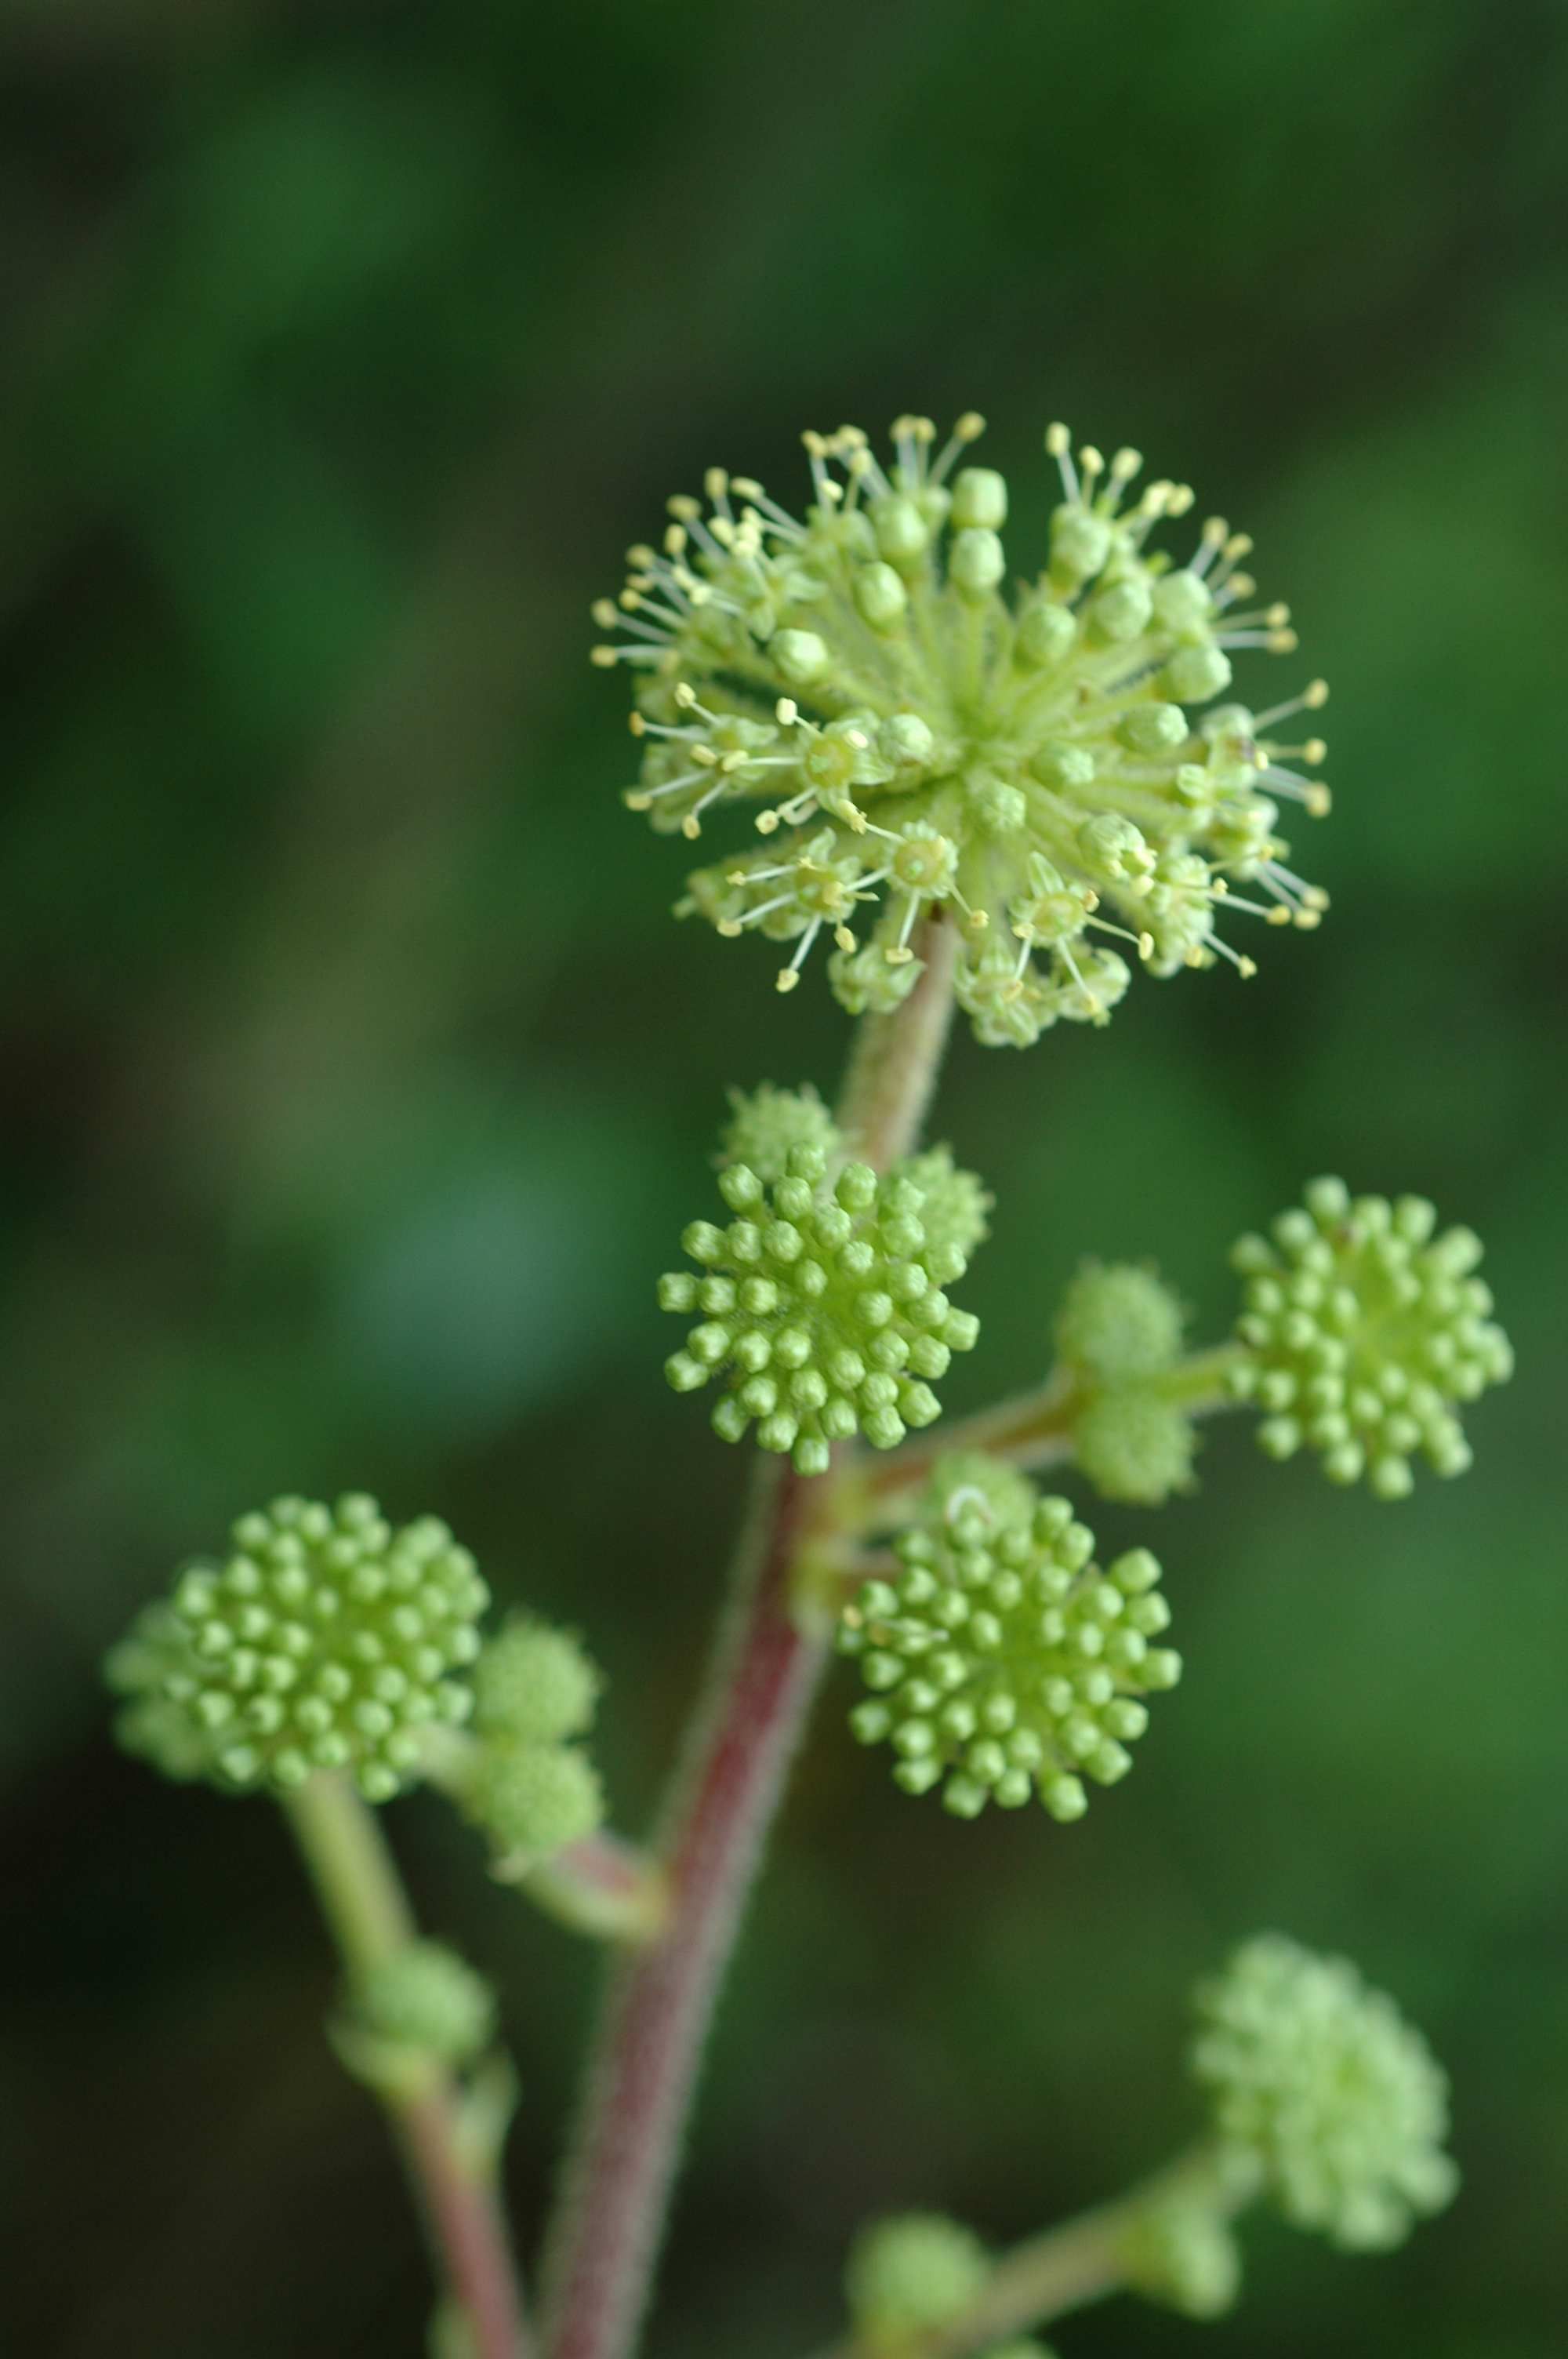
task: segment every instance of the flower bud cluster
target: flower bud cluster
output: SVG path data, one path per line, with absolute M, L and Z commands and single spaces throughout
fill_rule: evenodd
M 574 1636 L 530 1616 L 516 1616 L 485 1646 L 474 1668 L 473 1747 L 466 1752 L 451 1782 L 460 1800 L 508 1861 L 542 1860 L 595 1832 L 605 1815 L 599 1774 L 578 1742 L 592 1725 L 601 1685 L 600 1675 Z
M 861 1431 L 873 1447 L 888 1449 L 940 1413 L 933 1384 L 946 1373 L 953 1353 L 973 1348 L 979 1321 L 951 1305 L 945 1288 L 964 1273 L 988 1201 L 973 1176 L 955 1170 L 944 1151 L 914 1159 L 881 1179 L 867 1164 L 848 1163 L 832 1177 L 829 1149 L 819 1143 L 790 1147 L 784 1176 L 771 1184 L 749 1163 L 732 1162 L 720 1172 L 718 1185 L 733 1217 L 724 1227 L 700 1220 L 685 1231 L 682 1245 L 701 1273 L 667 1273 L 658 1283 L 661 1308 L 699 1320 L 665 1366 L 671 1386 L 684 1392 L 723 1379 L 711 1423 L 723 1439 L 737 1442 L 752 1426 L 762 1449 L 790 1454 L 802 1474 L 825 1473 L 832 1444 Z
M 1058 1020 L 1103 1022 L 1127 988 L 1134 958 L 1161 976 L 1225 959 L 1245 974 L 1253 969 L 1217 931 L 1226 909 L 1244 909 L 1282 925 L 1316 926 L 1325 899 L 1285 864 L 1280 804 L 1326 811 L 1320 739 L 1281 743 L 1277 725 L 1325 701 L 1323 682 L 1264 712 L 1212 701 L 1230 686 L 1233 654 L 1294 649 L 1286 608 L 1254 605 L 1248 538 L 1211 517 L 1183 560 L 1149 546 L 1155 526 L 1190 510 L 1190 488 L 1158 480 L 1134 496 L 1139 453 L 1079 448 L 1055 425 L 1045 439 L 1063 486 L 1044 566 L 1008 594 L 1008 484 L 996 470 L 960 463 L 984 425 L 967 413 L 939 452 L 929 419 L 898 419 L 885 461 L 858 427 L 805 436 L 814 497 L 798 519 L 752 478 L 709 470 L 703 499 L 674 498 L 661 547 L 633 547 L 624 590 L 593 610 L 607 638 L 594 660 L 633 669 L 643 774 L 625 799 L 661 831 L 697 840 L 708 819 L 741 806 L 764 841 L 693 874 L 684 903 L 728 937 L 753 931 L 793 949 L 778 982 L 787 990 L 826 929 L 832 989 L 851 1013 L 892 1008 L 914 982 L 922 922 L 940 915 L 963 929 L 957 994 L 982 1042 L 1024 1046 Z
M 1242 1945 L 1217 1977 L 1200 1986 L 1195 1997 L 1199 2027 L 1192 2051 L 1193 2070 L 1209 2095 L 1215 2127 L 1240 2183 L 1257 2182 L 1292 2224 L 1322 2233 L 1346 2249 L 1387 2249 L 1403 2241 L 1416 2217 L 1441 2210 L 1455 2190 L 1458 2172 L 1444 2147 L 1447 2126 L 1447 2080 L 1421 2037 L 1386 1995 L 1368 1989 L 1348 1961 L 1317 1955 L 1281 1935 L 1265 1935 Z
M 1064 1295 L 1054 1331 L 1059 1362 L 1073 1378 L 1072 1433 L 1075 1454 L 1081 1470 L 1103 1496 L 1121 1502 L 1153 1506 L 1190 1485 L 1195 1439 L 1192 1419 L 1164 1382 L 1180 1359 L 1184 1316 L 1177 1298 L 1152 1270 L 1136 1266 L 1085 1263 Z
M 1419 1452 L 1440 1475 L 1460 1474 L 1472 1462 L 1456 1409 L 1512 1373 L 1509 1339 L 1491 1318 L 1492 1294 L 1475 1272 L 1483 1250 L 1472 1231 L 1455 1227 L 1437 1235 L 1435 1209 L 1422 1198 L 1352 1197 L 1342 1180 L 1326 1177 L 1307 1186 L 1303 1207 L 1285 1211 L 1272 1223 L 1271 1239 L 1249 1234 L 1235 1246 L 1231 1260 L 1247 1283 L 1236 1333 L 1246 1350 L 1230 1375 L 1233 1392 L 1265 1412 L 1258 1439 L 1269 1455 L 1287 1459 L 1305 1445 L 1319 1453 L 1330 1479 L 1346 1484 L 1365 1476 L 1378 1496 L 1398 1499 L 1412 1489 L 1411 1459 Z
M 419 1940 L 407 1943 L 357 1979 L 352 1991 L 352 2031 L 377 2049 L 413 2052 L 453 2065 L 468 2064 L 487 2044 L 495 2027 L 495 2000 L 490 1985 L 455 1951 L 436 1941 Z
M 841 1615 L 838 1648 L 858 1659 L 870 1697 L 851 1712 L 850 1728 L 862 1744 L 888 1743 L 895 1753 L 894 1781 L 914 1795 L 941 1787 L 945 1807 L 960 1817 L 976 1817 L 989 1800 L 1016 1809 L 1036 1792 L 1052 1816 L 1064 1823 L 1080 1817 L 1088 1806 L 1084 1777 L 1108 1786 L 1131 1767 L 1128 1746 L 1147 1726 L 1144 1695 L 1176 1684 L 1180 1656 L 1151 1643 L 1170 1623 L 1156 1560 L 1144 1549 L 1130 1549 L 1103 1571 L 1093 1562 L 1094 1538 L 1062 1498 L 1030 1499 L 1025 1513 L 1009 1514 L 1002 1495 L 965 1483 L 947 1486 L 939 1522 L 928 1517 L 898 1538 L 899 1575 L 868 1582 Z
M 204 1777 L 225 1790 L 292 1791 L 316 1769 L 349 1769 L 368 1800 L 385 1801 L 419 1773 L 427 1727 L 465 1720 L 472 1701 L 466 1675 L 481 1650 L 477 1625 L 490 1595 L 468 1551 L 432 1516 L 395 1530 L 366 1495 L 347 1495 L 333 1507 L 287 1496 L 234 1524 L 227 1559 L 189 1568 L 166 1603 L 147 1610 L 105 1666 L 110 1682 L 131 1700 L 117 1726 L 121 1740 L 173 1777 Z
M 937 2213 L 909 2213 L 876 2220 L 860 2232 L 851 2248 L 846 2268 L 845 2291 L 850 2316 L 860 2337 L 875 2348 L 882 2343 L 894 2350 L 910 2336 L 938 2327 L 960 2313 L 979 2296 L 990 2269 L 985 2247 L 973 2233 L 955 2221 Z

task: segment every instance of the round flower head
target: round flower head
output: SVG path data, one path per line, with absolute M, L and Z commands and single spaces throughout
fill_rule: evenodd
M 602 1788 L 592 1764 L 579 1747 L 556 1744 L 481 1742 L 456 1782 L 460 1800 L 503 1854 L 543 1859 L 596 1832 L 605 1815 Z
M 661 1307 L 701 1319 L 665 1366 L 671 1385 L 682 1392 L 726 1379 L 711 1421 L 723 1439 L 738 1441 L 753 1423 L 762 1448 L 792 1454 L 798 1472 L 816 1475 L 827 1470 L 831 1444 L 861 1431 L 875 1448 L 890 1448 L 939 1414 L 931 1383 L 945 1374 L 953 1353 L 973 1348 L 979 1321 L 951 1305 L 943 1288 L 963 1272 L 968 1257 L 949 1237 L 945 1246 L 929 1239 L 922 1217 L 926 1194 L 914 1179 L 897 1170 L 880 1180 L 868 1165 L 849 1163 L 830 1182 L 828 1158 L 819 1146 L 792 1148 L 786 1175 L 770 1188 L 752 1167 L 736 1162 L 719 1173 L 719 1187 L 734 1217 L 725 1228 L 702 1221 L 687 1227 L 681 1243 L 702 1274 L 669 1273 L 659 1281 Z
M 575 1637 L 531 1617 L 517 1616 L 485 1644 L 473 1668 L 474 1724 L 481 1738 L 548 1744 L 583 1734 L 592 1723 L 600 1688 L 600 1675 Z
M 414 2049 L 454 2064 L 467 2063 L 486 2045 L 493 2030 L 496 2005 L 489 1984 L 452 1950 L 434 1941 L 415 1940 L 362 1975 L 352 1990 L 355 2027 L 374 2041 L 396 2049 Z
M 1172 1366 L 1180 1353 L 1184 1321 L 1181 1303 L 1152 1270 L 1141 1266 L 1087 1261 L 1079 1267 L 1065 1290 L 1055 1325 L 1056 1350 L 1063 1360 L 1098 1379 L 1114 1381 L 1153 1375 Z
M 1018 1808 L 1036 1790 L 1052 1817 L 1070 1821 L 1087 1808 L 1082 1774 L 1104 1785 L 1117 1781 L 1132 1764 L 1126 1747 L 1147 1725 L 1143 1693 L 1174 1685 L 1181 1669 L 1176 1653 L 1149 1645 L 1171 1618 L 1157 1588 L 1161 1569 L 1147 1549 L 1131 1549 L 1103 1572 L 1092 1561 L 1094 1538 L 1060 1497 L 1040 1500 L 1016 1517 L 999 1516 L 1000 1500 L 960 1488 L 950 1493 L 942 1522 L 908 1530 L 894 1543 L 903 1567 L 896 1579 L 869 1581 L 841 1616 L 838 1647 L 858 1659 L 871 1697 L 850 1714 L 851 1730 L 863 1744 L 888 1742 L 899 1757 L 892 1776 L 904 1790 L 917 1795 L 941 1786 L 946 1807 L 958 1816 L 976 1817 L 989 1800 Z
M 1483 1250 L 1472 1232 L 1458 1227 L 1434 1236 L 1434 1207 L 1421 1198 L 1351 1197 L 1342 1180 L 1323 1178 L 1305 1190 L 1304 1208 L 1287 1211 L 1272 1223 L 1272 1242 L 1251 1234 L 1238 1241 L 1231 1258 L 1247 1283 L 1237 1334 L 1247 1351 L 1230 1375 L 1234 1391 L 1267 1412 L 1258 1438 L 1269 1454 L 1285 1459 L 1304 1444 L 1320 1452 L 1330 1478 L 1347 1484 L 1365 1474 L 1378 1495 L 1397 1499 L 1411 1490 L 1411 1458 L 1419 1451 L 1440 1475 L 1459 1474 L 1472 1462 L 1455 1408 L 1512 1373 L 1508 1337 L 1489 1318 L 1493 1298 L 1474 1272 Z
M 938 2213 L 913 2213 L 881 2219 L 861 2231 L 850 2250 L 844 2286 L 851 2316 L 861 2337 L 896 2348 L 907 2337 L 938 2326 L 963 2311 L 980 2291 L 989 2272 L 984 2245 L 968 2229 Z
M 1191 1419 L 1180 1406 L 1165 1397 L 1153 1382 L 1131 1382 L 1092 1392 L 1074 1417 L 1072 1430 L 1074 1454 L 1083 1473 L 1104 1498 L 1134 1505 L 1160 1505 L 1173 1494 L 1192 1488 L 1196 1434 Z
M 130 1641 L 109 1659 L 110 1680 L 135 1700 L 119 1724 L 122 1740 L 175 1775 L 200 1775 L 226 1790 L 292 1790 L 316 1768 L 351 1769 L 367 1799 L 387 1800 L 419 1770 L 425 1724 L 462 1721 L 471 1701 L 464 1673 L 480 1650 L 476 1625 L 489 1600 L 471 1558 L 435 1517 L 393 1530 L 372 1498 L 351 1494 L 332 1508 L 288 1496 L 233 1525 L 230 1557 L 186 1571 L 167 1605 L 140 1619 Z
M 608 639 L 594 660 L 633 669 L 643 775 L 625 799 L 660 831 L 698 839 L 710 821 L 745 820 L 763 838 L 694 873 L 683 903 L 729 937 L 754 931 L 792 949 L 778 983 L 788 989 L 826 929 L 832 989 L 852 1013 L 892 1007 L 914 983 L 921 921 L 939 914 L 964 929 L 957 993 L 982 1042 L 1025 1045 L 1058 1019 L 1102 1022 L 1128 987 L 1132 958 L 1162 975 L 1226 959 L 1246 974 L 1252 967 L 1217 930 L 1226 908 L 1315 926 L 1325 897 L 1292 872 L 1277 831 L 1281 800 L 1325 811 L 1326 790 L 1291 766 L 1321 761 L 1322 742 L 1280 743 L 1276 726 L 1325 701 L 1322 682 L 1262 713 L 1212 701 L 1229 687 L 1233 653 L 1295 647 L 1283 606 L 1254 606 L 1246 538 L 1212 517 L 1182 556 L 1149 548 L 1155 526 L 1191 508 L 1191 490 L 1162 480 L 1132 495 L 1140 454 L 1073 449 L 1061 426 L 1045 437 L 1064 493 L 1039 570 L 1008 591 L 1007 484 L 994 469 L 959 464 L 984 425 L 967 413 L 938 454 L 930 419 L 900 418 L 884 460 L 859 428 L 805 436 L 813 495 L 801 521 L 750 478 L 709 471 L 705 499 L 675 498 L 661 547 L 633 548 L 625 589 L 593 610 Z
M 1289 2221 L 1348 2249 L 1388 2248 L 1404 2240 L 1415 2217 L 1440 2210 L 1455 2191 L 1458 2172 L 1442 2146 L 1447 2128 L 1447 2080 L 1420 2036 L 1387 1996 L 1368 1989 L 1348 1961 L 1315 1955 L 1282 1935 L 1267 1935 L 1242 1945 L 1218 1977 L 1200 1987 L 1195 1997 L 1199 2031 L 1192 2050 L 1193 2069 L 1209 2094 L 1217 2131 L 1240 2178 L 1255 2177 Z

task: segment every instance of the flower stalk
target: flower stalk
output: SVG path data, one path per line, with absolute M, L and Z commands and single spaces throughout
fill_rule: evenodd
M 459 2092 L 449 2073 L 434 2065 L 406 2085 L 381 2084 L 377 2092 L 391 2123 L 450 2305 L 464 2320 L 474 2359 L 529 2359 L 532 2344 L 492 2169 L 464 2136 Z M 321 1772 L 284 1800 L 284 1807 L 351 1983 L 396 1956 L 416 1938 L 412 1910 L 375 1816 L 341 1774 Z
M 712 2010 L 761 1856 L 828 1653 L 829 1631 L 819 1615 L 798 1610 L 798 1561 L 821 1536 L 835 1493 L 792 1470 L 762 1462 L 703 1698 L 664 1812 L 655 1849 L 669 1875 L 671 1897 L 668 1927 L 612 1975 L 585 2083 L 586 2094 L 545 2257 L 546 2345 L 550 2359 L 623 2359 L 638 2329 L 657 2257 L 673 2176 Z M 925 971 L 896 1011 L 865 1018 L 847 1074 L 837 1121 L 856 1154 L 881 1171 L 914 1146 L 947 1035 L 957 945 L 954 929 L 939 920 L 924 929 L 916 949 Z

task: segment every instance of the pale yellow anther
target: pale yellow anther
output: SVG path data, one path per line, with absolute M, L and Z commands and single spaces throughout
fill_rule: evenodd
M 864 734 L 857 729 L 845 732 L 846 742 L 859 749 L 865 749 L 870 742 Z
M 1224 875 L 1215 875 L 1211 880 L 1211 890 L 1216 897 L 1224 897 L 1229 892 L 1229 882 Z
M 978 932 L 986 930 L 989 924 L 989 914 L 984 908 L 973 908 L 967 914 L 966 922 L 970 929 Z
M 599 668 L 611 668 L 619 658 L 619 649 L 599 644 L 590 650 L 590 663 Z
M 672 524 L 664 534 L 663 545 L 665 552 L 673 559 L 681 558 L 687 545 L 687 534 L 684 527 L 678 524 Z
M 1229 527 L 1225 517 L 1215 516 L 1206 520 L 1201 529 L 1201 540 L 1206 545 L 1215 549 L 1221 549 L 1227 538 Z
M 1265 922 L 1275 928 L 1288 926 L 1292 923 L 1292 913 L 1289 908 L 1281 904 L 1276 904 L 1266 912 Z
M 1254 543 L 1252 537 L 1245 533 L 1235 533 L 1230 536 L 1225 545 L 1223 555 L 1228 562 L 1235 563 L 1253 550 Z
M 913 962 L 914 952 L 909 947 L 902 945 L 894 945 L 887 948 L 884 954 L 886 962 L 890 965 L 900 965 Z
M 1296 651 L 1299 645 L 1298 636 L 1292 628 L 1271 629 L 1265 644 L 1268 652 L 1278 654 L 1287 654 Z
M 1167 512 L 1173 518 L 1179 517 L 1188 512 L 1195 502 L 1195 494 L 1192 486 L 1184 484 L 1173 484 L 1172 493 L 1167 506 Z
M 667 512 L 679 522 L 689 524 L 701 516 L 701 503 L 691 495 L 674 495 L 666 500 Z
M 736 495 L 746 500 L 758 500 L 764 496 L 763 486 L 755 479 L 746 476 L 733 476 L 730 480 L 730 486 Z
M 590 610 L 591 619 L 602 629 L 615 628 L 618 619 L 618 611 L 613 600 L 608 597 L 600 597 L 593 602 Z
M 1111 480 L 1118 483 L 1127 482 L 1141 470 L 1143 462 L 1142 454 L 1130 446 L 1121 446 L 1113 455 L 1109 470 Z
M 646 724 L 645 716 L 639 711 L 633 710 L 628 716 L 628 729 L 633 735 L 640 738 L 645 734 Z
M 1321 912 L 1314 908 L 1304 908 L 1296 912 L 1293 922 L 1299 930 L 1314 930 L 1321 924 Z
M 956 438 L 967 444 L 978 439 L 985 432 L 986 421 L 981 414 L 972 410 L 963 413 L 957 419 L 953 429 Z
M 779 725 L 786 728 L 795 725 L 799 717 L 797 705 L 793 699 L 783 697 L 778 700 L 774 707 L 775 718 Z
M 754 823 L 757 832 L 764 835 L 768 835 L 775 832 L 781 823 L 778 812 L 774 810 L 765 810 L 757 815 Z
M 701 606 L 709 602 L 713 594 L 710 585 L 693 581 L 687 591 L 692 606 Z
M 1139 933 L 1137 944 L 1138 954 L 1141 960 L 1146 962 L 1153 955 L 1155 945 L 1154 936 L 1146 930 Z
M 1327 909 L 1330 905 L 1330 897 L 1325 889 L 1316 886 L 1309 886 L 1304 889 L 1303 898 L 1308 908 L 1320 912 Z
M 684 709 L 690 709 L 696 707 L 697 701 L 696 690 L 689 683 L 683 681 L 676 684 L 674 692 L 674 699 L 676 705 Z
M 834 940 L 838 949 L 847 954 L 852 952 L 857 947 L 856 937 L 847 925 L 840 925 L 835 929 Z
M 1255 593 L 1257 586 L 1255 579 L 1249 574 L 1238 573 L 1231 576 L 1227 586 L 1232 597 L 1245 599 Z
M 1103 455 L 1097 446 L 1087 445 L 1081 447 L 1077 454 L 1079 466 L 1086 476 L 1096 478 L 1104 471 L 1106 463 Z
M 631 546 L 625 552 L 626 561 L 629 566 L 640 570 L 647 569 L 655 563 L 655 553 L 650 545 L 640 543 Z
M 749 882 L 748 872 L 742 868 L 737 868 L 726 873 L 726 883 L 732 887 L 744 887 Z
M 727 918 L 716 920 L 716 929 L 722 938 L 729 939 L 740 938 L 743 930 L 741 921 Z
M 1061 458 L 1068 453 L 1071 439 L 1070 430 L 1066 425 L 1058 421 L 1047 425 L 1044 440 L 1045 450 L 1051 457 Z
M 1238 971 L 1242 979 L 1249 979 L 1255 976 L 1258 971 L 1257 964 L 1249 956 L 1241 955 L 1237 962 Z
M 826 457 L 829 451 L 828 440 L 816 429 L 804 429 L 801 438 L 802 443 L 808 455 L 816 458 Z
M 1311 711 L 1320 709 L 1328 700 L 1329 690 L 1327 681 L 1319 678 L 1311 682 L 1303 693 L 1303 706 Z
M 643 789 L 630 788 L 623 791 L 622 800 L 625 807 L 634 812 L 644 812 L 652 807 L 652 793 Z
M 704 480 L 706 495 L 710 502 L 717 502 L 726 497 L 729 488 L 728 472 L 719 467 L 710 467 L 706 471 Z
M 786 994 L 794 990 L 800 981 L 799 969 L 786 967 L 779 972 L 776 978 L 776 990 L 782 994 Z
M 700 821 L 694 813 L 689 813 L 681 821 L 681 832 L 689 841 L 696 841 L 701 834 Z
M 620 608 L 629 612 L 635 611 L 644 603 L 640 592 L 633 584 L 628 583 L 618 594 L 618 603 Z M 609 608 L 609 621 L 611 627 L 617 618 L 615 603 L 604 600 L 603 604 Z
M 907 422 L 910 436 L 917 442 L 928 444 L 935 440 L 936 430 L 935 422 L 927 416 L 918 415 L 910 419 Z
M 690 759 L 706 767 L 716 766 L 719 758 L 711 746 L 702 744 L 697 744 L 690 748 Z
M 1330 789 L 1321 782 L 1314 781 L 1309 784 L 1304 796 L 1304 806 L 1310 817 L 1319 819 L 1327 817 L 1332 808 L 1332 794 Z
M 729 776 L 744 766 L 748 757 L 743 751 L 734 750 L 720 757 L 719 766 L 721 772 Z
M 1157 519 L 1167 511 L 1175 487 L 1167 480 L 1160 480 L 1147 485 L 1139 502 L 1139 513 L 1152 519 Z
M 1327 754 L 1326 742 L 1321 738 L 1314 737 L 1305 742 L 1301 750 L 1301 756 L 1308 765 L 1314 766 L 1325 761 Z
M 1290 622 L 1291 610 L 1287 603 L 1276 602 L 1265 611 L 1263 621 L 1271 628 L 1276 629 L 1282 627 Z

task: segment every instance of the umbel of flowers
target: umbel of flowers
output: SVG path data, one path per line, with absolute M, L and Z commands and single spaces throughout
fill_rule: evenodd
M 975 1818 L 989 1801 L 1016 1809 L 1035 1794 L 1058 1821 L 1080 1818 L 1087 1805 L 1084 1777 L 1110 1785 L 1132 1766 L 1127 1747 L 1148 1725 L 1143 1695 L 1176 1684 L 1180 1656 L 1151 1643 L 1170 1623 L 1156 1560 L 1143 1548 L 1122 1554 L 1104 1572 L 1093 1562 L 1094 1537 L 1062 1498 L 1038 1499 L 1025 1479 L 1004 1471 L 1001 1483 L 945 1480 L 938 1470 L 931 1515 L 897 1538 L 898 1576 L 868 1581 L 840 1618 L 839 1651 L 857 1658 L 871 1697 L 852 1712 L 850 1727 L 862 1743 L 888 1743 L 895 1754 L 894 1781 L 914 1795 L 940 1788 L 946 1807 L 959 1817 Z
M 661 545 L 633 547 L 620 599 L 600 601 L 598 662 L 633 669 L 643 774 L 625 799 L 661 830 L 697 840 L 710 821 L 750 820 L 752 838 L 692 875 L 682 910 L 701 913 L 726 937 L 756 931 L 790 950 L 778 984 L 789 989 L 825 930 L 831 987 L 850 1012 L 890 1009 L 913 987 L 920 920 L 942 910 L 962 929 L 957 995 L 984 1043 L 1026 1045 L 1057 1019 L 1105 1021 L 1140 960 L 1159 976 L 1224 959 L 1247 974 L 1253 965 L 1219 930 L 1227 910 L 1314 927 L 1326 899 L 1292 869 L 1279 826 L 1281 801 L 1325 812 L 1321 741 L 1276 733 L 1327 694 L 1321 680 L 1260 712 L 1227 701 L 1236 653 L 1294 649 L 1285 607 L 1256 604 L 1247 537 L 1211 517 L 1180 555 L 1150 546 L 1156 527 L 1192 507 L 1190 488 L 1160 479 L 1133 494 L 1141 457 L 1121 449 L 1108 462 L 1054 425 L 1045 438 L 1063 487 L 1043 565 L 1010 588 L 1007 482 L 993 469 L 958 463 L 983 429 L 971 412 L 937 453 L 929 419 L 896 419 L 886 461 L 858 427 L 805 437 L 814 495 L 799 519 L 752 478 L 709 471 L 705 499 L 676 497 Z

